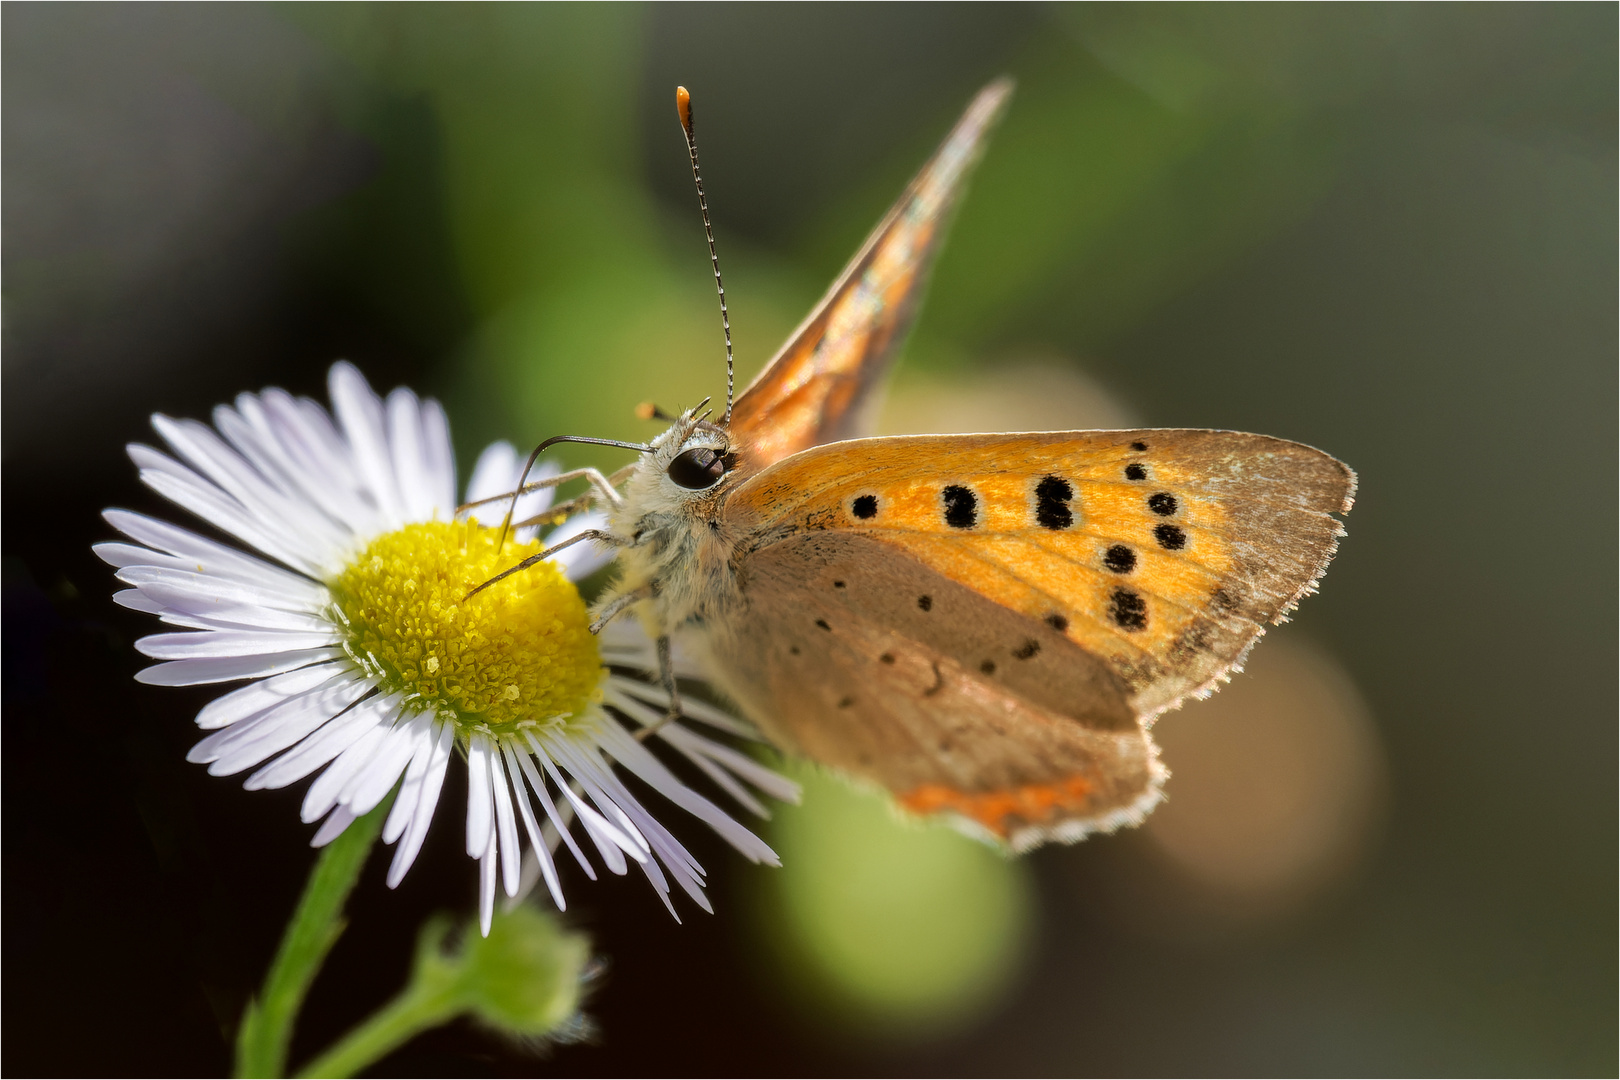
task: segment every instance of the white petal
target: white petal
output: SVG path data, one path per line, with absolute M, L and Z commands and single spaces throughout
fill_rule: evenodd
M 293 547 L 284 543 L 266 523 L 253 515 L 223 492 L 177 464 L 170 463 L 166 466 L 141 464 L 140 479 L 155 491 L 206 521 L 287 565 L 313 576 L 318 573 L 318 568 Z M 131 448 L 131 457 L 137 457 L 138 448 Z
M 797 804 L 801 797 L 801 789 L 798 784 L 729 746 L 711 740 L 678 724 L 671 723 L 660 729 L 659 736 L 701 767 L 704 761 L 709 761 L 726 774 L 740 777 L 768 795 L 780 801 Z
M 655 680 L 659 668 L 652 642 L 635 619 L 619 619 L 609 624 L 598 637 L 605 662 L 637 668 L 647 672 Z M 702 663 L 675 639 L 672 657 L 673 665 L 677 675 L 684 678 L 707 679 L 707 673 Z
M 273 594 L 219 578 L 160 567 L 128 567 L 118 572 L 119 579 L 136 587 L 164 608 L 177 614 L 198 616 L 236 625 L 319 633 L 333 631 L 333 622 L 324 615 L 296 608 Z
M 565 843 L 591 881 L 597 880 L 594 869 L 568 829 L 569 821 L 552 800 L 545 782 L 539 775 L 529 754 L 519 754 L 519 762 L 530 787 L 540 800 L 549 820 L 558 831 L 560 839 Z M 535 751 L 545 761 L 543 751 Z M 535 740 L 529 739 L 532 747 Z
M 481 858 L 480 875 L 480 896 L 479 907 L 481 932 L 484 937 L 488 936 L 491 927 L 495 886 L 497 850 L 497 840 L 495 832 L 491 829 L 486 848 Z
M 545 880 L 550 894 L 559 911 L 566 911 L 566 904 L 549 847 L 545 842 L 529 801 L 525 772 L 518 761 L 520 752 L 510 741 L 502 741 L 501 748 L 507 763 L 507 771 L 513 782 L 517 805 L 525 827 L 538 868 Z
M 660 721 L 667 711 L 669 703 L 668 692 L 659 686 L 621 675 L 610 675 L 606 697 L 615 707 L 621 709 L 646 726 Z M 706 702 L 684 695 L 680 708 L 683 717 L 699 721 L 740 737 L 758 739 L 760 735 L 753 726 Z M 603 662 L 612 663 L 617 662 L 604 649 Z M 642 702 L 653 704 L 657 709 L 648 709 Z M 626 697 L 634 700 L 627 703 Z
M 400 789 L 387 817 L 380 836 L 384 843 L 391 844 L 397 841 L 413 817 L 432 754 L 435 733 L 432 718 L 414 731 L 410 757 Z
M 418 743 L 418 735 L 430 729 L 432 722 L 432 714 L 420 713 L 408 721 L 399 723 L 386 734 L 384 744 L 358 774 L 347 782 L 339 794 L 339 802 L 350 807 L 357 814 L 365 814 L 377 806 L 395 786 L 410 761 Z
M 659 728 L 659 737 L 674 747 L 745 805 L 763 816 L 770 816 L 751 796 L 734 789 L 733 773 L 744 778 L 766 793 L 780 800 L 797 803 L 801 794 L 798 785 L 735 749 L 707 738 L 678 723 L 668 723 Z M 611 676 L 605 697 L 610 705 L 646 727 L 661 721 L 669 698 L 662 690 L 619 676 Z M 714 708 L 687 697 L 682 703 L 683 714 L 692 714 L 700 703 L 707 709 Z M 655 710 L 631 697 L 648 697 L 661 707 Z M 726 714 L 716 711 L 721 719 L 729 719 Z M 743 728 L 741 733 L 752 734 L 749 729 Z
M 321 404 L 305 395 L 291 401 L 303 423 L 303 430 L 318 460 L 328 460 L 345 463 L 354 491 L 363 490 L 364 480 L 352 456 L 349 446 L 333 417 Z M 266 404 L 274 404 L 276 391 L 266 393 Z
M 231 447 L 251 464 L 253 469 L 278 489 L 294 497 L 307 497 L 302 487 L 300 472 L 288 462 L 277 442 L 263 426 L 262 410 L 254 395 L 244 394 L 238 397 L 238 410 L 226 405 L 217 405 L 212 414 L 213 425 Z
M 746 809 L 760 817 L 768 819 L 771 815 L 767 807 L 761 802 L 728 772 L 702 754 L 684 749 L 678 740 L 669 737 L 674 724 L 669 724 L 659 730 L 659 736 L 672 745 L 676 746 L 688 760 L 718 786 Z
M 153 416 L 153 425 L 178 455 L 237 502 L 283 545 L 313 562 L 324 562 L 343 536 L 343 530 L 307 500 L 292 497 L 257 471 L 211 429 L 196 421 L 175 421 L 161 415 Z
M 518 458 L 509 443 L 497 442 L 486 449 L 468 491 L 467 502 L 474 502 L 511 494 L 517 487 L 524 460 Z M 486 526 L 498 526 L 510 512 L 513 521 L 523 521 L 542 513 L 552 504 L 554 488 L 543 488 L 519 497 L 514 509 L 509 499 L 490 503 L 477 508 L 471 515 Z M 531 483 L 556 475 L 560 470 L 555 461 L 543 461 L 530 471 L 526 482 Z M 532 529 L 524 528 L 515 534 L 521 543 L 532 539 Z
M 713 803 L 685 785 L 644 746 L 612 721 L 604 721 L 598 727 L 598 739 L 605 750 L 638 777 L 669 800 L 705 822 L 737 850 L 755 862 L 779 865 L 779 859 L 770 847 Z
M 510 492 L 517 467 L 516 452 L 510 443 L 503 440 L 491 444 L 481 453 L 474 467 L 466 492 L 466 502 L 475 502 Z M 481 519 L 488 518 L 488 513 L 480 514 Z
M 303 668 L 247 685 L 215 699 L 200 710 L 196 719 L 197 726 L 204 729 L 222 728 L 278 705 L 317 687 L 331 677 L 353 670 L 348 663 L 334 663 Z M 354 678 L 360 681 L 356 672 Z
M 309 846 L 317 848 L 324 847 L 339 836 L 358 817 L 348 808 L 342 805 L 335 807 L 311 840 Z
M 329 390 L 334 412 L 368 494 L 374 499 L 388 528 L 397 528 L 405 523 L 401 501 L 392 472 L 392 462 L 386 434 L 386 420 L 382 404 L 358 370 L 349 364 L 340 362 L 332 367 L 329 376 Z
M 638 861 L 645 860 L 646 854 L 642 846 L 577 796 L 557 770 L 550 755 L 557 751 L 556 743 L 542 749 L 533 732 L 525 732 L 526 739 L 537 749 L 547 773 L 573 808 L 582 825 L 611 872 L 621 876 L 628 871 L 623 854 L 629 854 Z
M 556 488 L 544 487 L 520 496 L 513 512 L 513 521 L 524 521 L 543 513 L 551 506 Z M 530 484 L 553 477 L 562 471 L 556 460 L 539 462 L 523 480 L 523 484 Z M 527 461 L 516 461 L 512 473 L 511 481 L 507 486 L 508 492 L 517 490 L 522 467 Z M 523 543 L 534 538 L 535 530 L 526 527 L 517 534 Z
M 502 754 L 497 752 L 489 756 L 500 847 L 504 889 L 509 897 L 516 895 L 521 878 L 521 849 L 516 829 L 516 822 L 511 799 L 510 788 Z
M 160 604 L 150 599 L 136 589 L 129 589 L 116 592 L 113 596 L 114 602 L 129 609 L 160 616 L 165 613 L 165 608 Z
M 321 551 L 321 562 L 337 561 L 348 540 L 355 536 L 357 523 L 365 519 L 354 512 L 360 503 L 353 495 L 353 485 L 344 486 L 343 482 L 352 472 L 344 467 L 346 454 L 322 454 L 311 446 L 296 424 L 286 424 L 253 395 L 245 394 L 237 397 L 238 412 L 220 405 L 214 412 L 214 421 L 223 436 L 281 491 L 298 504 L 300 512 L 321 519 L 321 530 L 326 550 Z M 284 392 L 268 391 L 265 398 L 290 403 Z
M 649 860 L 642 864 L 642 868 L 670 915 L 678 924 L 682 921 L 671 899 L 669 886 L 657 860 Z M 708 904 L 700 888 L 695 893 L 700 905 L 712 915 L 712 909 Z M 692 895 L 693 887 L 688 885 L 685 889 Z
M 135 644 L 136 649 L 152 659 L 167 660 L 259 656 L 313 649 L 338 644 L 340 638 L 333 632 L 316 633 L 257 631 L 210 631 L 197 633 L 171 633 L 152 635 L 139 639 Z
M 531 895 L 535 887 L 542 879 L 541 865 L 535 853 L 535 848 L 525 848 L 520 875 L 520 881 L 517 893 L 502 902 L 502 912 L 511 912 Z
M 652 814 L 643 807 L 605 764 L 597 763 L 594 777 L 605 795 L 638 823 L 651 842 L 656 857 L 642 862 L 642 868 L 673 913 L 673 906 L 666 895 L 668 890 L 666 878 L 662 872 L 653 872 L 660 867 L 666 868 L 687 895 L 704 910 L 712 913 L 712 907 L 704 891 L 704 870 L 697 861 Z
M 433 494 L 425 482 L 426 466 L 421 439 L 420 409 L 416 394 L 401 386 L 390 393 L 385 404 L 393 476 L 402 501 L 402 509 L 408 521 L 431 520 L 435 510 Z
M 454 745 L 454 731 L 450 724 L 440 724 L 434 736 L 433 748 L 417 806 L 392 861 L 387 879 L 390 888 L 395 888 L 413 863 L 424 841 L 435 810 Z
M 339 794 L 348 781 L 375 759 L 386 747 L 391 725 L 386 719 L 379 719 L 363 730 L 361 736 L 342 751 L 310 786 L 301 808 L 301 819 L 308 824 L 325 815 L 338 804 Z
M 165 560 L 169 557 L 181 560 L 185 569 L 220 576 L 270 590 L 309 610 L 320 610 L 331 598 L 324 586 L 304 576 L 292 573 L 271 564 L 168 523 L 128 511 L 106 510 L 102 515 L 113 527 L 139 541 L 168 554 L 152 559 L 152 565 L 169 565 Z
M 455 509 L 456 470 L 448 420 L 441 405 L 430 397 L 422 402 L 420 416 L 424 465 L 423 483 L 430 495 L 433 509 L 440 520 L 448 520 Z
M 651 853 L 652 847 L 646 837 L 599 781 L 603 778 L 611 779 L 611 767 L 596 758 L 592 748 L 581 747 L 573 738 L 561 737 L 549 741 L 548 748 L 559 765 L 567 769 L 601 814 L 617 825 L 621 832 L 645 853 Z
M 308 692 L 288 699 L 255 715 L 215 731 L 188 751 L 187 760 L 196 763 L 210 763 L 211 775 L 230 775 L 260 763 L 303 739 L 353 704 L 371 689 L 371 680 L 356 679 L 344 671 Z
M 250 631 L 311 632 L 329 630 L 331 624 L 313 617 L 261 608 L 226 608 L 210 615 L 194 614 L 159 604 L 158 616 L 168 625 L 198 630 L 219 631 Z
M 102 542 L 92 546 L 92 551 L 105 562 L 116 568 L 132 566 L 161 566 L 179 568 L 186 568 L 184 561 L 172 556 L 153 551 L 145 547 L 119 542 Z
M 342 658 L 344 654 L 340 648 L 321 648 L 266 655 L 182 660 L 157 664 L 136 673 L 135 680 L 147 685 L 186 686 L 264 677 L 300 668 L 310 664 Z
M 302 779 L 336 757 L 370 731 L 390 721 L 397 706 L 399 694 L 363 700 L 315 731 L 294 747 L 250 776 L 244 785 L 249 790 L 280 788 Z
M 262 413 L 246 405 L 242 413 L 264 428 L 267 438 L 280 448 L 307 495 L 335 519 L 347 523 L 353 535 L 364 540 L 387 529 L 373 500 L 365 496 L 348 448 L 339 437 L 326 411 L 313 403 L 301 403 L 282 391 L 270 390 L 261 398 Z
M 493 816 L 489 758 L 490 742 L 486 736 L 476 732 L 471 735 L 467 761 L 469 774 L 466 832 L 466 849 L 469 856 L 477 857 L 489 847 Z

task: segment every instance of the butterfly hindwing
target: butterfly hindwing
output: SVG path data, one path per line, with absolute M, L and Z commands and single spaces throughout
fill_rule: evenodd
M 746 481 L 730 498 L 727 514 L 749 531 L 758 554 L 791 537 L 822 532 L 851 533 L 875 541 L 869 557 L 914 561 L 1020 617 L 1026 627 L 1052 632 L 1107 667 L 1124 684 L 1132 712 L 1148 718 L 1192 693 L 1207 691 L 1242 655 L 1268 624 L 1278 620 L 1314 585 L 1335 550 L 1343 526 L 1331 514 L 1348 511 L 1355 477 L 1343 464 L 1310 447 L 1264 436 L 1201 430 L 1136 431 L 906 437 L 856 440 L 807 450 Z
M 803 448 L 853 436 L 871 392 L 878 385 L 909 329 L 950 211 L 960 195 L 983 142 L 1012 92 L 1010 80 L 997 80 L 982 90 L 935 153 L 805 320 L 736 401 L 729 428 L 741 455 L 738 468 L 746 473 L 758 471 Z
M 744 608 L 737 618 L 720 682 L 781 745 L 886 788 L 913 812 L 949 814 L 1020 848 L 1054 837 L 1067 839 L 1137 820 L 1157 801 L 1163 777 L 1152 744 L 1127 702 L 1128 688 L 1116 674 L 1047 625 L 1033 623 L 867 535 L 817 530 L 798 534 L 758 551 L 742 565 Z

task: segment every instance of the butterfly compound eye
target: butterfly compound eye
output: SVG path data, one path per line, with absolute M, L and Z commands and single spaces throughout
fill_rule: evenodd
M 667 474 L 674 483 L 686 489 L 699 490 L 710 487 L 723 477 L 732 462 L 732 455 L 719 453 L 709 448 L 695 448 L 679 454 L 669 465 Z

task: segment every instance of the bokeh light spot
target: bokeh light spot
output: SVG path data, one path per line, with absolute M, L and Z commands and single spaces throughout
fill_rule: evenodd
M 801 769 L 805 792 L 801 806 L 785 808 L 774 823 L 772 838 L 784 865 L 770 880 L 771 910 L 766 931 L 781 938 L 773 943 L 793 961 L 781 974 L 791 992 L 809 990 L 822 1012 L 871 1035 L 921 1039 L 979 1016 L 1000 1001 L 1021 969 L 1034 917 L 1033 891 L 1026 866 L 944 826 L 901 819 L 884 796 L 856 790 L 823 772 Z

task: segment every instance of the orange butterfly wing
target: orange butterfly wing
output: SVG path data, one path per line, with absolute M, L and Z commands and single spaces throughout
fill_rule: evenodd
M 786 459 L 732 491 L 725 516 L 746 537 L 735 560 L 745 609 L 739 616 L 728 688 L 772 732 L 815 758 L 884 785 L 915 811 L 954 813 L 1019 846 L 1135 820 L 1155 801 L 1162 773 L 1141 720 L 1213 686 L 1316 582 L 1335 550 L 1356 483 L 1349 468 L 1311 447 L 1263 436 L 1199 429 L 862 439 L 816 447 Z
M 736 401 L 729 423 L 734 445 L 741 450 L 740 470 L 755 473 L 804 448 L 856 435 L 864 402 L 886 371 L 913 320 L 946 219 L 980 153 L 985 136 L 1003 110 L 1013 85 L 1005 78 L 982 90 L 942 144 L 798 329 Z
M 1266 624 L 1279 620 L 1316 583 L 1336 548 L 1343 526 L 1331 515 L 1349 510 L 1356 478 L 1346 466 L 1316 449 L 1272 437 L 1220 431 L 1161 430 L 899 437 L 853 440 L 811 449 L 749 480 L 734 492 L 727 509 L 734 522 L 751 521 L 763 543 L 795 533 L 832 529 L 857 531 L 1026 617 L 1060 627 L 1068 639 L 1111 665 L 1133 690 L 1132 705 L 1147 717 L 1210 685 L 1241 657 Z

